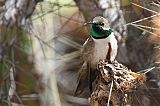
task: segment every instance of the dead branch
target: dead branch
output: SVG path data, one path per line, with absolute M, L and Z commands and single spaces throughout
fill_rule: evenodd
M 105 105 L 109 106 L 110 103 L 113 106 L 121 106 L 129 104 L 131 104 L 129 99 L 127 97 L 128 93 L 135 91 L 139 86 L 143 85 L 146 80 L 146 76 L 144 74 L 140 74 L 133 72 L 123 65 L 119 63 L 116 61 L 112 64 L 102 61 L 100 63 L 99 61 L 98 67 L 99 75 L 96 81 L 97 81 L 95 88 L 92 94 L 91 95 L 91 106 L 107 106 Z M 109 101 L 108 103 L 106 102 Z
M 16 90 L 16 84 L 14 78 L 14 69 L 16 68 L 12 67 L 10 70 L 10 88 L 8 94 L 8 102 L 9 106 L 11 106 L 11 100 Z
M 0 16 L 1 22 L 2 23 L 8 26 L 12 26 L 16 23 L 17 26 L 21 27 L 25 27 L 26 23 L 31 16 L 33 12 L 35 9 L 37 2 L 40 2 L 37 0 L 6 0 L 5 3 L 1 9 L 0 14 L 1 12 Z

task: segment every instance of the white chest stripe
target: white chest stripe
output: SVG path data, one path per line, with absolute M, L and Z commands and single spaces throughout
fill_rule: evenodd
M 109 42 L 111 45 L 111 52 L 110 57 L 112 62 L 114 60 L 117 54 L 117 40 L 116 40 L 114 35 L 110 35 L 110 36 L 104 39 L 94 39 L 95 45 L 95 51 L 94 56 L 96 57 L 96 61 L 103 60 L 101 59 L 106 59 L 106 56 L 108 52 L 109 47 L 108 44 Z

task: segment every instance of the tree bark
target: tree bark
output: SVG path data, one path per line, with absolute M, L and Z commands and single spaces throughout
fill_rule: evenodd
M 91 21 L 91 19 L 92 19 L 96 16 L 100 15 L 101 17 L 103 14 L 104 10 L 100 8 L 98 2 L 95 0 L 86 0 L 88 1 L 84 0 L 74 0 L 76 3 L 79 9 L 83 14 L 83 16 L 84 16 L 86 21 Z

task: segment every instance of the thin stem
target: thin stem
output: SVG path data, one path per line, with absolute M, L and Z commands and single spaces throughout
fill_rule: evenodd
M 146 19 L 150 19 L 157 16 L 160 16 L 160 12 L 159 14 L 156 14 L 142 19 L 135 21 L 134 21 L 130 23 L 125 24 L 124 26 L 126 26 L 137 23 L 143 21 L 148 20 Z
M 109 106 L 109 104 L 111 96 L 113 85 L 113 80 L 112 80 L 110 89 L 109 94 L 107 105 L 108 106 Z
M 135 5 L 136 6 L 144 9 L 153 13 L 158 14 L 158 12 L 152 10 L 144 7 L 132 2 L 131 4 Z

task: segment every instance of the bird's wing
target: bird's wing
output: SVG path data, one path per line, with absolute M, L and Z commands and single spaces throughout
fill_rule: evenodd
M 80 70 L 79 71 L 79 75 L 78 79 L 77 83 L 78 81 L 77 87 L 75 92 L 75 96 L 80 96 L 83 92 L 85 88 L 89 87 L 90 93 L 92 93 L 92 86 L 93 80 L 94 82 L 96 78 L 98 73 L 97 72 L 97 71 L 92 69 L 91 66 L 91 64 L 86 62 L 84 62 Z
M 92 74 L 91 69 L 90 62 L 92 58 L 93 54 L 94 42 L 92 38 L 88 38 L 83 45 L 83 47 L 81 51 L 81 56 L 84 62 L 80 70 L 79 71 L 79 75 L 77 88 L 75 92 L 76 97 L 77 96 L 81 95 L 85 88 L 88 86 L 90 87 L 90 92 L 92 89 L 92 80 L 96 79 L 95 78 L 95 77 L 92 78 L 92 77 L 91 73 Z M 96 75 L 93 75 L 93 77 L 94 76 Z
M 83 45 L 83 47 L 81 51 L 81 56 L 84 61 L 90 62 L 90 60 L 91 60 L 93 55 L 93 51 L 94 49 L 93 50 L 94 46 L 94 42 L 92 38 L 91 37 L 87 39 Z

